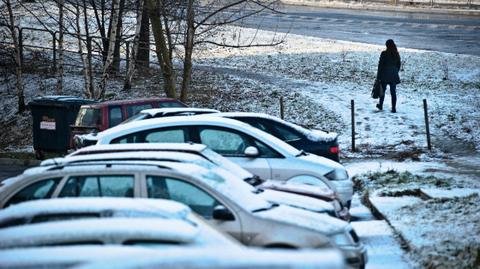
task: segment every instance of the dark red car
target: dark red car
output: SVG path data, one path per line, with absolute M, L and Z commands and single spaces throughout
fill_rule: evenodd
M 125 100 L 107 101 L 99 103 L 90 104 L 81 106 L 76 119 L 75 124 L 71 126 L 71 146 L 73 149 L 73 137 L 76 135 L 94 132 L 99 132 L 117 125 L 127 119 L 145 109 L 171 107 L 187 107 L 185 104 L 175 99 L 169 98 L 150 98 L 146 99 L 139 99 Z

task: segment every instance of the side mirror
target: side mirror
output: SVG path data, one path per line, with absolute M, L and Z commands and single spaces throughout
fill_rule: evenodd
M 244 152 L 245 156 L 253 158 L 253 157 L 257 157 L 259 154 L 259 152 L 257 148 L 253 146 L 250 146 L 246 148 Z
M 217 205 L 213 210 L 213 215 L 212 213 L 213 219 L 224 221 L 231 221 L 235 220 L 235 218 L 234 216 L 228 209 L 221 205 Z

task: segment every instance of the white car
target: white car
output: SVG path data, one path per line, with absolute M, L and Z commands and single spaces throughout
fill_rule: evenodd
M 111 145 L 98 145 L 86 147 L 70 154 L 65 157 L 49 159 L 42 162 L 40 166 L 58 165 L 60 164 L 85 162 L 103 160 L 107 159 L 112 160 L 144 160 L 173 161 L 194 163 L 203 167 L 210 169 L 214 166 L 230 172 L 232 176 L 249 183 L 253 180 L 253 175 L 236 164 L 209 149 L 204 145 L 198 144 L 176 143 L 160 143 L 156 144 L 133 144 Z M 283 204 L 308 210 L 320 213 L 326 213 L 332 216 L 342 218 L 348 214 L 348 210 L 341 207 L 337 200 L 333 200 L 329 202 L 307 196 L 292 193 L 267 189 L 263 190 L 261 186 L 267 186 L 275 182 L 268 181 L 260 185 L 261 194 L 267 200 L 273 203 Z M 290 188 L 297 190 L 301 189 L 301 184 L 290 184 Z M 312 186 L 305 185 L 303 187 L 308 188 Z
M 190 142 L 204 144 L 213 150 L 235 162 L 247 170 L 261 178 L 292 182 L 296 182 L 327 186 L 335 191 L 342 204 L 350 206 L 353 193 L 353 183 L 349 178 L 346 169 L 340 164 L 331 160 L 298 150 L 277 138 L 271 135 L 236 120 L 205 115 L 186 117 L 172 117 L 148 119 L 117 126 L 97 134 L 96 139 L 98 144 L 149 143 L 157 143 L 172 142 L 181 143 Z
M 128 160 L 122 161 L 105 159 L 107 160 L 93 162 L 65 164 L 33 168 L 25 171 L 23 175 L 3 181 L 0 187 L 0 208 L 28 200 L 64 197 L 103 196 L 134 197 L 170 199 L 186 204 L 196 213 L 203 217 L 217 228 L 229 234 L 244 244 L 251 246 L 301 248 L 329 248 L 333 246 L 339 247 L 350 265 L 361 267 L 367 262 L 366 247 L 360 242 L 353 229 L 348 223 L 325 215 L 286 206 L 270 203 L 257 193 L 256 189 L 221 169 L 206 169 L 195 164 L 173 162 Z M 5 230 L 18 228 L 12 227 Z
M 190 208 L 183 204 L 171 200 L 157 199 L 106 197 L 78 197 L 76 198 L 44 199 L 24 202 L 10 206 L 0 211 L 0 228 L 6 228 L 37 223 L 79 219 L 142 218 L 174 220 L 185 222 L 193 226 L 198 230 L 196 238 L 192 243 L 196 245 L 235 247 L 240 247 L 239 243 L 228 235 L 212 227 L 201 218 L 192 213 Z

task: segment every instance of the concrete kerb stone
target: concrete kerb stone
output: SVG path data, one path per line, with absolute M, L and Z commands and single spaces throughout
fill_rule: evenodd
M 41 161 L 32 159 L 23 159 L 5 158 L 0 158 L 0 165 L 6 165 L 31 166 L 35 166 L 39 165 Z
M 358 10 L 383 11 L 404 12 L 414 12 L 436 14 L 450 14 L 459 15 L 480 16 L 480 10 L 472 9 L 462 9 L 460 8 L 456 9 L 452 8 L 424 7 L 421 6 L 413 7 L 402 5 L 390 5 L 375 3 L 351 3 L 336 1 L 329 1 L 307 0 L 282 0 L 281 2 L 288 5 L 305 6 L 325 8 L 351 9 Z

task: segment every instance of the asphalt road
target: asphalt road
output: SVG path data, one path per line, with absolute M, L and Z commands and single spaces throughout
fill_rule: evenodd
M 480 18 L 475 16 L 415 13 L 408 12 L 374 11 L 333 9 L 309 7 L 287 6 L 281 10 L 284 14 L 264 14 L 244 20 L 241 25 L 253 28 L 332 39 L 383 45 L 387 39 L 394 39 L 399 47 L 430 50 L 462 54 L 467 54 L 480 56 Z

